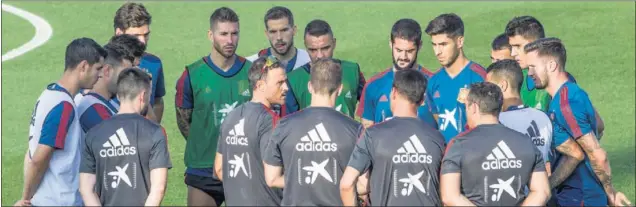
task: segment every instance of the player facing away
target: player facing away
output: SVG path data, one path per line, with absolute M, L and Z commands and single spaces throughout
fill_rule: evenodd
M 462 19 L 454 13 L 449 14 L 442 14 L 430 21 L 425 31 L 431 38 L 432 47 L 438 61 L 443 66 L 429 80 L 426 91 L 429 104 L 431 104 L 431 111 L 434 115 L 439 125 L 439 129 L 445 138 L 446 142 L 464 130 L 466 123 L 466 116 L 465 105 L 457 102 L 459 92 L 472 83 L 481 82 L 485 79 L 486 72 L 484 68 L 475 62 L 468 59 L 463 51 L 464 45 L 464 25 Z
M 432 76 L 431 72 L 417 63 L 417 57 L 422 43 L 421 39 L 422 33 L 419 23 L 412 19 L 405 18 L 397 21 L 392 27 L 389 45 L 391 49 L 393 63 L 392 67 L 387 69 L 371 78 L 364 87 L 357 110 L 357 114 L 361 119 L 361 121 L 365 128 L 370 126 L 375 123 L 379 123 L 392 117 L 393 115 L 390 109 L 390 93 L 393 87 L 394 81 L 394 75 L 396 71 L 410 69 L 419 71 L 423 73 L 427 79 Z M 418 117 L 434 128 L 438 128 L 433 116 L 430 112 L 431 105 L 424 101 L 418 109 Z
M 344 206 L 354 206 L 355 196 L 354 190 L 357 179 L 362 173 L 369 172 L 371 176 L 367 186 L 371 186 L 370 195 L 370 205 L 377 206 L 438 206 L 442 204 L 438 193 L 439 185 L 439 172 L 445 145 L 444 139 L 440 132 L 424 123 L 417 115 L 417 111 L 424 97 L 427 80 L 420 72 L 413 70 L 400 70 L 395 73 L 395 83 L 391 92 L 391 108 L 394 118 L 374 125 L 366 129 L 358 140 L 350 159 L 340 184 L 340 191 Z
M 208 37 L 212 44 L 212 49 L 209 55 L 203 57 L 187 66 L 177 82 L 175 102 L 178 126 L 180 131 L 186 140 L 186 146 L 184 157 L 186 167 L 185 182 L 188 187 L 188 205 L 220 205 L 224 200 L 223 186 L 214 172 L 214 157 L 216 152 L 219 129 L 227 114 L 243 103 L 250 101 L 252 97 L 248 79 L 248 72 L 251 62 L 236 54 L 239 38 L 239 16 L 231 9 L 224 6 L 215 10 L 210 17 L 210 28 L 208 32 Z
M 491 83 L 484 82 L 471 84 L 466 99 L 467 124 L 470 129 L 460 134 L 449 142 L 442 162 L 440 190 L 443 204 L 449 206 L 516 206 L 520 205 L 529 206 L 544 206 L 550 196 L 550 188 L 541 153 L 527 136 L 498 123 L 498 117 L 503 104 L 503 96 L 499 87 Z M 529 193 L 525 194 L 525 186 L 529 186 Z
M 507 127 L 526 135 L 542 153 L 544 162 L 546 167 L 546 171 L 550 176 L 550 164 L 552 136 L 552 124 L 548 116 L 543 112 L 537 109 L 525 106 L 521 100 L 519 92 L 523 82 L 523 74 L 520 67 L 516 61 L 511 59 L 505 59 L 491 64 L 487 69 L 487 76 L 486 81 L 495 84 L 501 89 L 503 96 L 503 103 L 502 110 L 499 116 L 500 123 Z
M 355 109 L 363 88 L 366 82 L 358 63 L 339 59 L 335 59 L 340 65 L 343 73 L 342 82 L 343 87 L 342 92 L 336 100 L 336 110 L 354 118 Z M 323 20 L 316 19 L 309 22 L 305 28 L 304 37 L 305 46 L 312 61 L 324 58 L 332 58 L 336 45 L 336 40 L 329 24 Z M 291 93 L 287 97 L 285 105 L 288 113 L 292 113 L 310 106 L 311 100 L 311 95 L 308 90 L 307 85 L 310 78 L 312 62 L 303 65 L 299 70 L 294 70 L 288 74 L 289 86 Z
M 505 33 L 499 35 L 495 38 L 491 44 L 491 53 L 490 57 L 492 63 L 502 60 L 510 59 L 514 60 L 514 59 L 511 55 L 511 47 L 509 43 L 508 42 L 508 38 Z
M 172 166 L 168 149 L 165 131 L 161 126 L 143 116 L 148 110 L 152 110 L 149 102 L 152 92 L 152 83 L 149 75 L 143 71 L 133 68 L 128 68 L 121 72 L 117 78 L 117 95 L 122 104 L 118 113 L 111 118 L 100 123 L 88 131 L 82 145 L 82 158 L 80 168 L 80 190 L 85 206 L 159 206 L 165 194 L 168 171 Z
M 290 72 L 310 62 L 310 57 L 307 51 L 294 47 L 294 37 L 297 31 L 297 27 L 294 23 L 294 17 L 292 13 L 288 8 L 280 6 L 275 6 L 268 10 L 264 16 L 265 34 L 270 44 L 270 47 L 261 50 L 257 53 L 247 57 L 248 60 L 253 61 L 259 57 L 273 55 L 283 63 L 286 65 L 286 72 Z
M 123 69 L 131 67 L 134 60 L 130 57 L 125 55 L 128 51 L 116 44 L 108 44 L 103 47 L 107 51 L 107 55 L 104 61 L 104 65 L 101 71 L 100 77 L 91 90 L 82 97 L 80 101 L 76 103 L 79 116 L 80 125 L 84 134 L 94 126 L 118 113 L 119 105 L 111 102 L 112 98 L 116 96 L 117 90 L 117 78 L 119 74 Z M 83 96 L 79 92 L 77 96 Z
M 54 205 L 65 206 L 71 206 L 83 205 L 78 189 L 79 184 L 78 173 L 79 175 L 81 129 L 76 107 L 72 95 L 83 89 L 91 89 L 97 80 L 107 54 L 105 50 L 91 38 L 79 38 L 74 40 L 66 47 L 65 60 L 65 68 L 61 78 L 55 83 L 49 84 L 39 97 L 34 108 L 29 126 L 29 134 L 28 149 L 24 158 L 24 183 L 21 199 L 14 205 L 21 206 L 27 205 L 42 206 Z
M 342 74 L 340 66 L 335 60 L 326 58 L 315 61 L 313 65 L 310 82 L 308 86 L 312 96 L 311 106 L 303 110 L 287 116 L 281 119 L 273 132 L 264 157 L 265 175 L 266 182 L 270 187 L 283 188 L 283 197 L 281 205 L 286 206 L 343 206 L 339 192 L 339 182 L 355 145 L 355 141 L 361 129 L 361 125 L 351 118 L 335 110 L 335 101 L 342 89 L 341 80 Z
M 130 2 L 124 4 L 116 11 L 114 19 L 114 25 L 115 35 L 128 34 L 138 38 L 142 44 L 147 45 L 150 38 L 150 26 L 152 22 L 152 17 L 143 4 Z M 144 51 L 138 62 L 133 64 L 148 73 L 152 79 L 152 93 L 150 101 L 152 110 L 150 114 L 151 119 L 161 124 L 164 110 L 164 104 L 163 97 L 166 93 L 165 89 L 163 69 L 161 59 L 155 55 Z
M 264 179 L 263 157 L 273 129 L 279 118 L 270 108 L 273 103 L 283 104 L 287 92 L 286 73 L 284 67 L 274 56 L 259 57 L 249 69 L 250 86 L 253 92 L 252 100 L 241 105 L 228 114 L 222 125 L 215 158 L 215 172 L 223 183 L 225 195 L 225 205 L 230 206 L 280 206 L 282 195 L 282 190 L 269 187 Z
M 575 83 L 570 81 L 565 71 L 566 57 L 566 48 L 558 38 L 543 38 L 526 45 L 524 51 L 529 69 L 528 74 L 534 81 L 538 89 L 545 89 L 552 98 L 548 109 L 548 113 L 553 125 L 553 146 L 556 150 L 553 161 L 553 172 L 550 178 L 551 186 L 555 187 L 555 196 L 560 206 L 580 205 L 601 206 L 631 205 L 623 193 L 616 191 L 611 182 L 611 171 L 606 152 L 600 145 L 601 131 L 598 127 L 598 116 L 586 92 Z M 579 147 L 585 154 L 581 156 Z M 580 155 L 570 155 L 573 151 Z

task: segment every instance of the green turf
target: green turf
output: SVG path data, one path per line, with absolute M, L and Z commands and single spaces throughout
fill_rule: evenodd
M 4 54 L 10 50 L 16 48 L 25 43 L 29 41 L 35 33 L 35 28 L 27 21 L 15 15 L 8 12 L 2 11 L 2 38 L 3 40 L 1 48 L 1 53 Z
M 574 75 L 581 86 L 586 89 L 596 107 L 605 120 L 606 132 L 601 145 L 608 151 L 615 186 L 635 202 L 634 111 L 635 98 L 634 71 L 634 2 L 605 2 L 601 3 L 583 2 L 536 2 L 532 3 L 486 2 L 395 2 L 279 2 L 294 12 L 298 33 L 302 34 L 305 24 L 312 19 L 321 18 L 330 22 L 337 39 L 336 57 L 359 62 L 367 78 L 392 64 L 388 42 L 390 28 L 397 19 L 405 17 L 415 18 L 424 28 L 433 17 L 446 12 L 455 12 L 463 18 L 465 25 L 465 51 L 468 57 L 485 66 L 489 63 L 489 48 L 492 38 L 502 32 L 508 20 L 515 16 L 528 14 L 537 17 L 544 25 L 547 35 L 561 38 L 566 44 L 568 51 L 567 69 Z M 29 117 L 34 103 L 46 84 L 56 80 L 63 70 L 65 46 L 74 38 L 86 36 L 103 43 L 113 34 L 113 15 L 122 2 L 74 2 L 12 2 L 8 3 L 39 15 L 48 20 L 53 28 L 53 36 L 47 44 L 16 59 L 2 63 L 3 69 L 2 139 L 3 143 L 2 154 L 2 205 L 11 205 L 20 197 L 22 189 L 22 161 L 27 145 Z M 269 45 L 264 35 L 263 14 L 275 3 L 267 2 L 145 2 L 146 6 L 153 16 L 152 33 L 148 50 L 163 59 L 167 93 L 163 124 L 167 129 L 174 168 L 170 172 L 168 189 L 163 205 L 186 205 L 186 188 L 183 182 L 183 152 L 185 143 L 176 126 L 174 107 L 175 83 L 184 66 L 209 53 L 211 46 L 206 37 L 209 16 L 214 9 L 221 6 L 231 6 L 241 17 L 241 38 L 238 51 L 239 55 L 248 56 Z M 26 21 L 10 16 L 4 16 L 2 32 L 3 44 L 2 51 L 29 40 L 34 30 Z M 419 62 L 428 68 L 439 68 L 428 41 L 428 36 L 424 35 L 424 45 L 419 55 Z M 302 45 L 302 35 L 298 35 L 295 41 L 296 45 Z

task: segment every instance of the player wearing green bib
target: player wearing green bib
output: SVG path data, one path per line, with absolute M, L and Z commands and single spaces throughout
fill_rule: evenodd
M 354 62 L 343 60 L 336 60 L 340 65 L 342 69 L 342 90 L 340 94 L 337 98 L 335 108 L 339 111 L 353 118 L 355 114 L 356 106 L 361 94 L 362 89 L 366 82 L 358 64 Z M 336 44 L 336 40 L 329 24 L 322 20 L 313 20 L 306 26 L 304 36 L 304 42 L 312 62 L 322 58 L 332 58 Z M 286 105 L 288 114 L 309 107 L 311 100 L 311 95 L 308 89 L 308 83 L 310 79 L 311 66 L 311 62 L 304 65 L 300 68 L 288 73 L 289 92 L 286 98 Z
M 177 114 L 177 121 L 180 131 L 186 139 L 186 147 L 184 155 L 186 170 L 185 182 L 188 187 L 188 206 L 197 205 L 211 206 L 215 205 L 219 206 L 224 200 L 223 186 L 214 173 L 213 168 L 219 133 L 219 128 L 226 115 L 237 106 L 252 99 L 248 79 L 248 72 L 251 62 L 235 54 L 239 38 L 239 19 L 235 12 L 228 8 L 223 7 L 216 10 L 210 17 L 210 29 L 207 37 L 212 41 L 213 49 L 209 55 L 199 59 L 186 67 L 182 75 L 177 82 L 175 102 Z

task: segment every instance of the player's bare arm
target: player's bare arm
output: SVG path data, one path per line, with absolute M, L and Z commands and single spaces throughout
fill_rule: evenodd
M 564 156 L 560 160 L 558 166 L 551 175 L 549 179 L 549 185 L 553 188 L 561 184 L 564 180 L 570 176 L 580 162 L 584 159 L 584 155 L 581 149 L 574 140 L 569 139 L 555 148 L 560 153 Z
M 356 187 L 359 198 L 367 195 L 370 193 L 369 177 L 369 173 L 367 170 L 367 172 L 358 177 L 358 179 L 356 183 Z
M 615 190 L 612 184 L 611 179 L 611 170 L 607 156 L 606 151 L 600 147 L 598 140 L 594 134 L 595 133 L 590 132 L 576 139 L 577 143 L 579 144 L 590 160 L 591 165 L 596 175 L 600 181 L 608 197 L 609 203 L 612 206 L 621 206 L 631 202 L 627 199 L 624 194 Z
M 150 191 L 145 203 L 145 206 L 159 206 L 164 198 L 167 182 L 168 168 L 155 168 L 150 171 Z
M 361 124 L 365 127 L 363 128 L 367 128 L 373 125 L 374 123 L 374 121 L 369 120 L 362 118 L 361 119 Z
M 24 185 L 23 189 L 22 200 L 30 200 L 35 193 L 39 185 L 46 170 L 49 166 L 49 163 L 55 149 L 49 145 L 38 144 L 38 145 L 34 154 L 28 163 L 26 167 L 24 181 Z M 28 151 L 26 155 L 28 157 Z
M 441 197 L 443 205 L 448 206 L 475 206 L 474 204 L 463 195 L 462 195 L 460 190 L 461 186 L 461 173 L 448 173 L 441 175 L 440 184 L 440 189 Z
M 264 171 L 266 182 L 266 184 L 270 187 L 280 188 L 284 188 L 285 184 L 284 179 L 282 168 L 281 166 L 275 166 L 264 163 Z
M 83 201 L 85 206 L 101 206 L 100 202 L 99 197 L 95 191 L 94 192 L 96 181 L 96 176 L 95 174 L 87 173 L 80 173 L 80 183 L 79 190 Z
M 164 104 L 163 97 L 155 97 L 155 102 L 153 106 L 153 110 L 155 115 L 155 121 L 160 124 L 163 116 L 164 108 Z
M 341 179 L 340 184 L 340 193 L 342 201 L 344 206 L 356 206 L 356 193 L 354 192 L 355 186 L 358 180 L 359 175 L 360 177 L 360 172 L 354 168 L 348 166 L 345 170 Z
M 155 114 L 154 110 L 148 110 L 145 116 L 146 118 L 150 120 L 158 123 L 157 120 L 157 118 Z
M 521 206 L 544 206 L 547 202 L 551 195 L 550 190 L 551 189 L 548 182 L 548 177 L 545 171 L 539 172 L 533 172 L 530 179 L 529 192 L 528 196 L 526 198 L 523 202 Z
M 193 109 L 188 109 L 184 108 L 176 107 L 176 114 L 177 124 L 180 131 L 184 138 L 186 141 L 189 135 L 189 131 L 191 122 L 192 114 Z
M 214 169 L 215 173 L 220 181 L 223 181 L 223 154 L 217 152 L 215 156 Z

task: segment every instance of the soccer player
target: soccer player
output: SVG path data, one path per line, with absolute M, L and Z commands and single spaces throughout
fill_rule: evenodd
M 503 104 L 503 96 L 499 87 L 491 83 L 471 83 L 466 100 L 467 124 L 470 130 L 463 132 L 449 142 L 442 163 L 440 188 L 442 202 L 447 206 L 520 206 L 544 206 L 550 196 L 550 188 L 541 153 L 525 135 L 499 124 L 498 116 Z M 529 186 L 529 192 L 526 197 L 524 186 Z
M 432 47 L 438 61 L 443 66 L 429 80 L 426 91 L 428 100 L 431 105 L 431 111 L 439 125 L 439 129 L 445 137 L 446 142 L 464 130 L 466 124 L 465 105 L 457 102 L 458 95 L 460 91 L 465 89 L 470 84 L 484 81 L 486 74 L 485 69 L 477 63 L 468 59 L 463 51 L 464 45 L 464 25 L 462 19 L 454 13 L 442 14 L 430 21 L 425 31 L 431 38 Z
M 265 34 L 269 41 L 270 47 L 261 50 L 257 53 L 247 57 L 248 60 L 253 61 L 259 57 L 273 55 L 286 65 L 286 72 L 290 72 L 310 62 L 310 57 L 307 51 L 294 47 L 294 37 L 297 31 L 297 27 L 294 23 L 294 18 L 292 13 L 288 8 L 280 6 L 275 6 L 268 10 L 264 16 Z
M 312 96 L 311 106 L 301 111 L 287 116 L 281 119 L 273 132 L 264 157 L 265 178 L 268 186 L 278 188 L 283 188 L 283 197 L 281 205 L 286 206 L 343 206 L 339 192 L 339 182 L 352 152 L 361 127 L 356 121 L 334 109 L 337 96 L 341 93 L 342 86 L 341 82 L 342 72 L 339 64 L 332 59 L 320 59 L 313 64 L 311 78 L 308 86 Z
M 149 102 L 151 95 L 151 80 L 148 74 L 135 68 L 129 68 L 119 73 L 117 84 L 117 95 L 121 101 L 121 107 L 118 113 L 110 119 L 106 120 L 89 130 L 82 145 L 82 157 L 80 169 L 80 191 L 86 206 L 159 206 L 164 196 L 167 183 L 168 171 L 172 166 L 167 145 L 167 139 L 164 128 L 142 116 L 150 109 Z
M 354 118 L 355 108 L 361 95 L 362 89 L 366 82 L 362 73 L 358 63 L 342 60 L 336 60 L 341 66 L 343 74 L 342 80 L 343 90 L 336 100 L 336 110 L 342 112 L 350 117 Z M 322 58 L 332 58 L 336 45 L 336 40 L 329 24 L 323 20 L 316 19 L 307 24 L 305 28 L 304 37 L 305 46 L 309 52 L 312 62 Z M 286 104 L 287 113 L 291 113 L 309 107 L 311 100 L 311 95 L 307 88 L 307 84 L 310 78 L 311 68 L 311 62 L 302 66 L 300 70 L 295 70 L 289 73 L 288 78 L 291 92 L 287 97 Z
M 564 206 L 578 205 L 601 206 L 631 205 L 623 193 L 616 191 L 611 182 L 611 171 L 606 152 L 599 144 L 600 130 L 597 126 L 598 121 L 597 114 L 586 92 L 575 83 L 568 80 L 568 76 L 565 71 L 566 57 L 566 48 L 558 38 L 542 38 L 524 46 L 524 51 L 529 69 L 528 74 L 535 82 L 538 89 L 545 89 L 552 98 L 548 109 L 548 113 L 553 125 L 553 146 L 556 150 L 553 168 L 554 170 L 550 178 L 550 185 L 556 188 L 556 197 L 559 205 Z M 579 146 L 586 155 L 569 155 L 574 151 L 580 153 Z
M 144 5 L 140 3 L 125 3 L 117 10 L 114 19 L 114 29 L 116 35 L 127 34 L 137 37 L 142 44 L 147 45 L 150 37 L 150 25 L 152 21 L 152 17 L 146 9 Z M 164 108 L 163 96 L 165 95 L 164 73 L 161 60 L 157 56 L 147 52 L 145 52 L 135 64 L 137 66 L 148 73 L 152 79 L 152 93 L 150 101 L 152 107 L 151 118 L 160 124 L 163 116 Z
M 65 67 L 62 77 L 55 83 L 49 84 L 37 101 L 34 108 L 29 126 L 29 146 L 24 158 L 24 184 L 21 198 L 15 205 L 22 206 L 26 205 L 47 206 L 55 205 L 60 206 L 74 206 L 83 205 L 78 189 L 79 181 L 80 149 L 81 129 L 72 94 L 76 94 L 80 89 L 89 89 L 93 87 L 103 66 L 106 52 L 100 45 L 90 38 L 80 38 L 74 40 L 66 47 L 65 62 Z
M 393 115 L 390 109 L 390 101 L 389 99 L 391 90 L 394 83 L 394 74 L 396 71 L 410 69 L 419 71 L 423 73 L 427 79 L 432 76 L 431 72 L 417 63 L 417 57 L 422 44 L 421 38 L 422 32 L 419 23 L 412 19 L 405 18 L 397 21 L 392 27 L 389 44 L 391 48 L 393 62 L 392 67 L 374 76 L 368 81 L 364 87 L 357 111 L 357 115 L 361 118 L 361 122 L 366 128 L 375 123 L 379 123 L 392 117 Z M 431 105 L 424 101 L 418 109 L 418 117 L 434 128 L 438 128 L 433 116 L 430 112 Z
M 424 92 L 427 83 L 425 78 L 420 72 L 413 70 L 400 70 L 395 73 L 395 83 L 392 88 L 391 95 L 391 108 L 394 118 L 367 128 L 361 135 L 352 154 L 340 184 L 341 195 L 344 206 L 354 206 L 355 197 L 354 186 L 361 173 L 369 171 L 370 175 L 371 197 L 370 205 L 377 206 L 438 206 L 442 204 L 438 193 L 439 185 L 439 172 L 445 144 L 444 139 L 440 132 L 424 123 L 417 115 L 417 111 L 424 98 Z
M 509 43 L 508 42 L 508 38 L 505 33 L 499 35 L 495 38 L 491 44 L 491 53 L 490 57 L 492 63 L 502 60 L 510 59 L 514 60 L 514 59 L 511 55 L 511 47 Z
M 286 73 L 284 67 L 274 56 L 259 57 L 252 65 L 249 70 L 250 86 L 253 91 L 252 100 L 241 105 L 228 114 L 221 127 L 221 135 L 217 145 L 217 153 L 215 157 L 215 172 L 222 181 L 226 199 L 224 203 L 228 206 L 279 206 L 283 195 L 281 190 L 268 187 L 265 180 L 263 166 L 263 157 L 273 129 L 279 117 L 269 108 L 275 103 L 283 104 L 287 92 Z
M 248 79 L 248 72 L 251 62 L 236 54 L 239 38 L 239 16 L 231 9 L 224 6 L 215 10 L 210 17 L 209 21 L 210 25 L 208 33 L 208 37 L 212 44 L 212 49 L 209 55 L 203 57 L 187 66 L 177 82 L 175 102 L 179 130 L 186 140 L 186 148 L 184 154 L 186 168 L 185 183 L 188 187 L 188 206 L 195 205 L 201 205 L 208 206 L 215 205 L 219 206 L 224 200 L 223 186 L 214 172 L 214 165 L 217 141 L 219 134 L 219 128 L 227 114 L 240 104 L 250 101 L 252 97 Z
M 81 126 L 84 134 L 92 127 L 111 117 L 119 111 L 119 105 L 111 102 L 112 98 L 116 96 L 117 88 L 117 78 L 120 72 L 124 69 L 132 66 L 133 59 L 124 55 L 128 52 L 124 48 L 115 44 L 108 44 L 103 47 L 107 50 L 107 55 L 104 61 L 104 65 L 100 77 L 91 90 L 82 97 L 80 102 L 76 102 Z M 82 96 L 79 92 L 77 96 Z
M 502 111 L 499 115 L 499 119 L 500 123 L 507 127 L 517 131 L 529 137 L 537 148 L 541 151 L 546 168 L 546 172 L 550 175 L 550 164 L 549 162 L 551 154 L 552 132 L 553 128 L 549 117 L 543 112 L 537 109 L 528 107 L 522 103 L 519 92 L 523 82 L 523 75 L 520 67 L 516 61 L 511 59 L 505 59 L 491 64 L 487 69 L 487 76 L 486 81 L 497 85 L 501 89 L 503 96 L 503 102 Z

